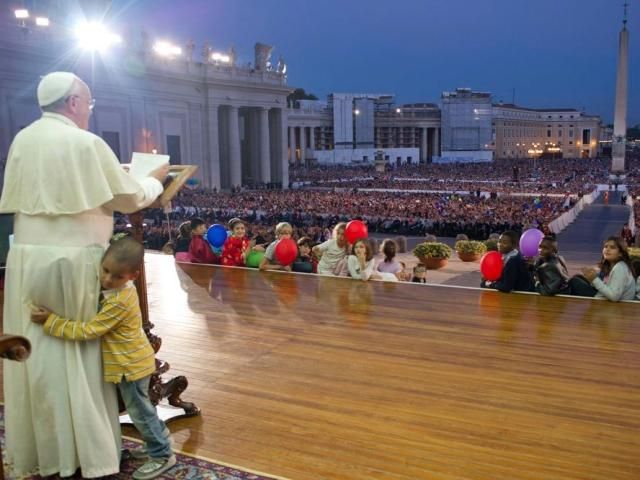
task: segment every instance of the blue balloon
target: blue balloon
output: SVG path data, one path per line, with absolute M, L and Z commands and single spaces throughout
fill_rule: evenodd
M 224 243 L 227 238 L 227 233 L 225 227 L 219 224 L 214 224 L 207 230 L 206 237 L 211 246 L 217 248 L 222 247 Z

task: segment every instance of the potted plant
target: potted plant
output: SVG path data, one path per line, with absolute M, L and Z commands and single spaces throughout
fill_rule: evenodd
M 413 254 L 429 269 L 438 269 L 446 266 L 453 250 L 446 244 L 439 242 L 424 242 L 417 245 L 413 250 Z
M 461 240 L 456 243 L 454 248 L 457 253 L 458 257 L 464 262 L 469 262 L 478 261 L 481 257 L 487 250 L 486 246 L 483 242 L 472 240 Z

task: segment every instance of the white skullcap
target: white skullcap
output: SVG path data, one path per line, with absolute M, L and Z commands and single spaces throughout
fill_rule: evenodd
M 46 75 L 42 78 L 37 88 L 37 96 L 38 102 L 41 107 L 45 107 L 62 98 L 70 92 L 74 82 L 78 78 L 75 74 L 68 72 L 54 72 Z

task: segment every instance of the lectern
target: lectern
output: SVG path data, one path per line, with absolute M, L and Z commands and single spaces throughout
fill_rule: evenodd
M 163 374 L 169 371 L 170 365 L 156 356 L 156 372 L 151 376 L 149 391 L 150 399 L 157 408 L 159 417 L 166 422 L 178 418 L 198 415 L 201 411 L 194 403 L 183 401 L 180 396 L 188 386 L 188 379 L 184 376 L 178 376 L 164 382 L 162 378 Z M 185 165 L 170 166 L 169 175 L 166 182 L 164 191 L 150 208 L 164 208 L 197 170 L 197 166 Z M 150 321 L 149 315 L 144 261 L 139 275 L 135 283 L 139 298 L 143 322 L 143 328 L 156 355 L 162 346 L 162 339 L 153 333 L 154 324 Z M 144 209 L 129 215 L 133 238 L 143 243 L 143 229 Z M 132 423 L 128 415 L 123 415 L 119 418 L 121 423 L 128 424 Z M 168 401 L 168 405 L 161 402 L 165 397 Z

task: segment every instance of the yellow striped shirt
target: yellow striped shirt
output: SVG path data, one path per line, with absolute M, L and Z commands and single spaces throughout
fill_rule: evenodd
M 91 340 L 102 336 L 102 352 L 104 375 L 105 382 L 119 383 L 123 380 L 128 381 L 134 381 L 150 375 L 155 372 L 155 357 L 154 352 L 142 328 L 142 319 L 137 292 L 132 283 L 127 283 L 124 287 L 106 298 L 102 304 L 99 313 L 89 321 L 85 322 L 63 318 L 55 314 L 50 315 L 44 325 L 45 332 L 50 335 L 70 340 Z

